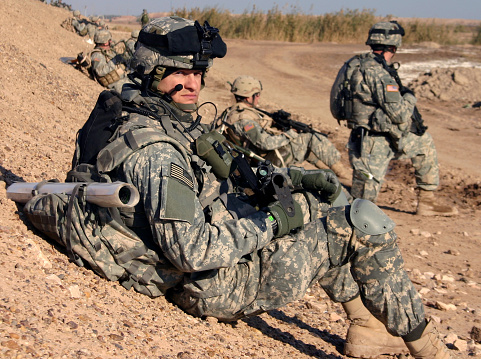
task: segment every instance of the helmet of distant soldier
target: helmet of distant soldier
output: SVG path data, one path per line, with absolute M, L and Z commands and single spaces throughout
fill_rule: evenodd
M 134 38 L 138 38 L 140 31 L 141 30 L 133 30 L 131 33 L 131 37 Z
M 242 97 L 250 97 L 257 93 L 260 93 L 262 90 L 262 85 L 260 81 L 255 78 L 251 76 L 242 75 L 242 76 L 237 77 L 231 85 L 231 91 L 234 95 Z
M 97 30 L 95 33 L 94 38 L 94 42 L 97 44 L 105 44 L 109 42 L 112 38 L 110 31 L 103 29 L 101 30 Z
M 81 14 L 79 10 L 74 10 L 73 12 L 73 16 L 78 17 L 80 17 Z
M 179 17 L 175 16 L 155 18 L 139 32 L 136 50 L 130 65 L 132 69 L 137 69 L 141 66 L 144 74 L 150 74 L 155 68 L 158 80 L 162 78 L 166 68 L 195 69 L 206 70 L 212 66 L 213 58 L 225 56 L 227 49 L 225 44 L 218 33 L 218 29 L 209 26 L 207 22 L 202 26 L 197 22 Z
M 100 20 L 99 16 L 91 16 L 91 20 L 92 22 L 96 22 Z
M 391 21 L 389 22 L 379 22 L 373 25 L 369 31 L 368 40 L 367 38 L 366 44 L 372 47 L 377 45 L 392 46 L 399 48 L 402 44 L 402 37 L 404 36 L 405 32 L 402 26 L 395 21 Z

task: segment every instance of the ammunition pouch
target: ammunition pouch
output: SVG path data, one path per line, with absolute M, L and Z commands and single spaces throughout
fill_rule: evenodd
M 106 75 L 102 77 L 97 77 L 97 80 L 102 86 L 107 87 L 111 84 L 116 82 L 120 80 L 120 76 L 117 69 L 115 69 Z
M 197 155 L 209 165 L 212 167 L 212 170 L 216 177 L 220 179 L 226 179 L 236 168 L 236 164 L 231 154 L 228 150 L 224 143 L 225 137 L 215 130 L 210 132 L 209 132 L 202 135 L 196 139 L 195 144 Z

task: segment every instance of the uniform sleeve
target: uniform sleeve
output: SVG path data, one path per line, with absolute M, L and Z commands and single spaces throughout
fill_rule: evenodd
M 196 195 L 198 187 L 189 164 L 185 162 L 184 157 L 172 145 L 165 143 L 156 143 L 136 152 L 122 166 L 127 181 L 139 189 L 142 202 L 155 239 L 163 253 L 176 268 L 184 272 L 193 272 L 233 266 L 244 256 L 266 245 L 274 237 L 269 220 L 264 212 L 256 212 L 247 218 L 227 220 L 220 223 L 207 223 L 201 204 Z
M 237 133 L 244 137 L 256 147 L 262 150 L 267 151 L 274 150 L 283 146 L 287 145 L 290 141 L 287 136 L 283 134 L 277 135 L 272 135 L 263 129 L 255 120 L 249 119 L 242 119 L 234 124 L 235 129 Z
M 95 74 L 99 77 L 103 77 L 111 72 L 116 69 L 116 64 L 112 61 L 107 61 L 106 56 L 99 52 L 94 52 L 91 57 L 91 61 L 93 70 Z
M 379 66 L 379 67 L 366 69 L 365 79 L 372 94 L 373 101 L 378 104 L 389 118 L 391 119 L 392 123 L 399 124 L 410 121 L 416 102 L 416 98 L 410 94 L 400 95 L 399 86 L 386 70 Z

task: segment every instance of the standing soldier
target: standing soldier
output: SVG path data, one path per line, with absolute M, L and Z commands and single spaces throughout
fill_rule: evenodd
M 418 189 L 418 199 L 417 214 L 428 216 L 451 216 L 457 214 L 457 207 L 440 204 L 433 193 L 439 186 L 439 169 L 436 150 L 433 139 L 426 129 L 415 105 L 417 100 L 412 91 L 402 86 L 397 71 L 398 65 L 390 63 L 402 41 L 404 30 L 396 21 L 375 23 L 370 30 L 366 44 L 372 48 L 371 52 L 353 57 L 344 67 L 349 75 L 350 93 L 346 102 L 353 107 L 348 120 L 348 127 L 352 129 L 348 145 L 349 157 L 353 170 L 351 195 L 355 198 L 361 198 L 376 201 L 391 159 L 411 159 L 415 172 L 415 177 Z M 332 107 L 333 92 L 331 92 L 331 111 Z M 337 78 L 332 91 L 336 89 Z
M 231 85 L 231 91 L 236 99 L 236 104 L 226 109 L 221 116 L 223 121 L 227 127 L 226 132 L 232 141 L 252 151 L 256 154 L 271 161 L 275 165 L 279 167 L 286 167 L 294 163 L 302 163 L 305 159 L 319 168 L 329 168 L 335 172 L 338 177 L 345 179 L 350 178 L 350 173 L 340 161 L 341 154 L 326 137 L 318 133 L 299 133 L 292 129 L 285 132 L 274 128 L 272 118 L 264 111 L 258 108 L 260 98 L 262 90 L 262 83 L 257 79 L 250 76 L 238 76 Z
M 149 21 L 149 16 L 146 9 L 143 9 L 143 12 L 141 16 L 141 24 L 143 28 Z

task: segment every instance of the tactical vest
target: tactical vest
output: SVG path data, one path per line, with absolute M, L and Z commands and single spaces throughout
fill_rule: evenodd
M 60 194 L 39 194 L 31 199 L 24 207 L 24 211 L 35 227 L 64 246 L 71 260 L 81 267 L 86 263 L 99 275 L 110 280 L 118 281 L 127 289 L 133 288 L 137 291 L 152 297 L 163 295 L 165 291 L 182 281 L 184 274 L 175 270 L 157 271 L 161 267 L 170 268 L 171 266 L 153 240 L 152 233 L 141 203 L 132 210 L 99 207 L 85 201 L 80 183 L 72 195 Z M 217 181 L 209 166 L 194 153 L 190 141 L 177 129 L 169 116 L 163 115 L 156 118 L 160 125 L 155 128 L 143 124 L 143 117 L 139 116 L 133 128 L 127 127 L 123 132 L 123 126 L 127 126 L 128 121 L 119 127 L 112 137 L 110 143 L 99 151 L 95 164 L 78 163 L 77 159 L 82 158 L 78 140 L 73 162 L 73 168 L 68 174 L 68 182 L 108 182 L 117 180 L 117 170 L 133 153 L 154 143 L 163 142 L 174 146 L 187 163 L 191 163 L 190 174 L 196 180 L 196 194 L 204 210 L 207 222 L 214 223 L 221 220 L 243 217 L 257 210 L 238 198 L 241 194 L 231 193 L 232 185 L 228 180 Z M 202 132 L 198 126 L 192 132 L 194 137 L 199 136 Z M 107 99 L 111 100 L 119 97 L 114 96 Z
M 116 68 L 104 76 L 98 76 L 94 74 L 94 78 L 104 87 L 108 87 L 109 85 L 114 83 L 120 80 L 121 79 L 120 75 L 124 72 L 123 71 L 119 66 L 120 65 L 116 65 Z M 90 53 L 89 58 L 91 64 L 91 58 L 93 53 L 98 52 L 102 53 L 106 58 L 108 60 L 110 60 L 105 51 L 101 49 L 95 49 Z

